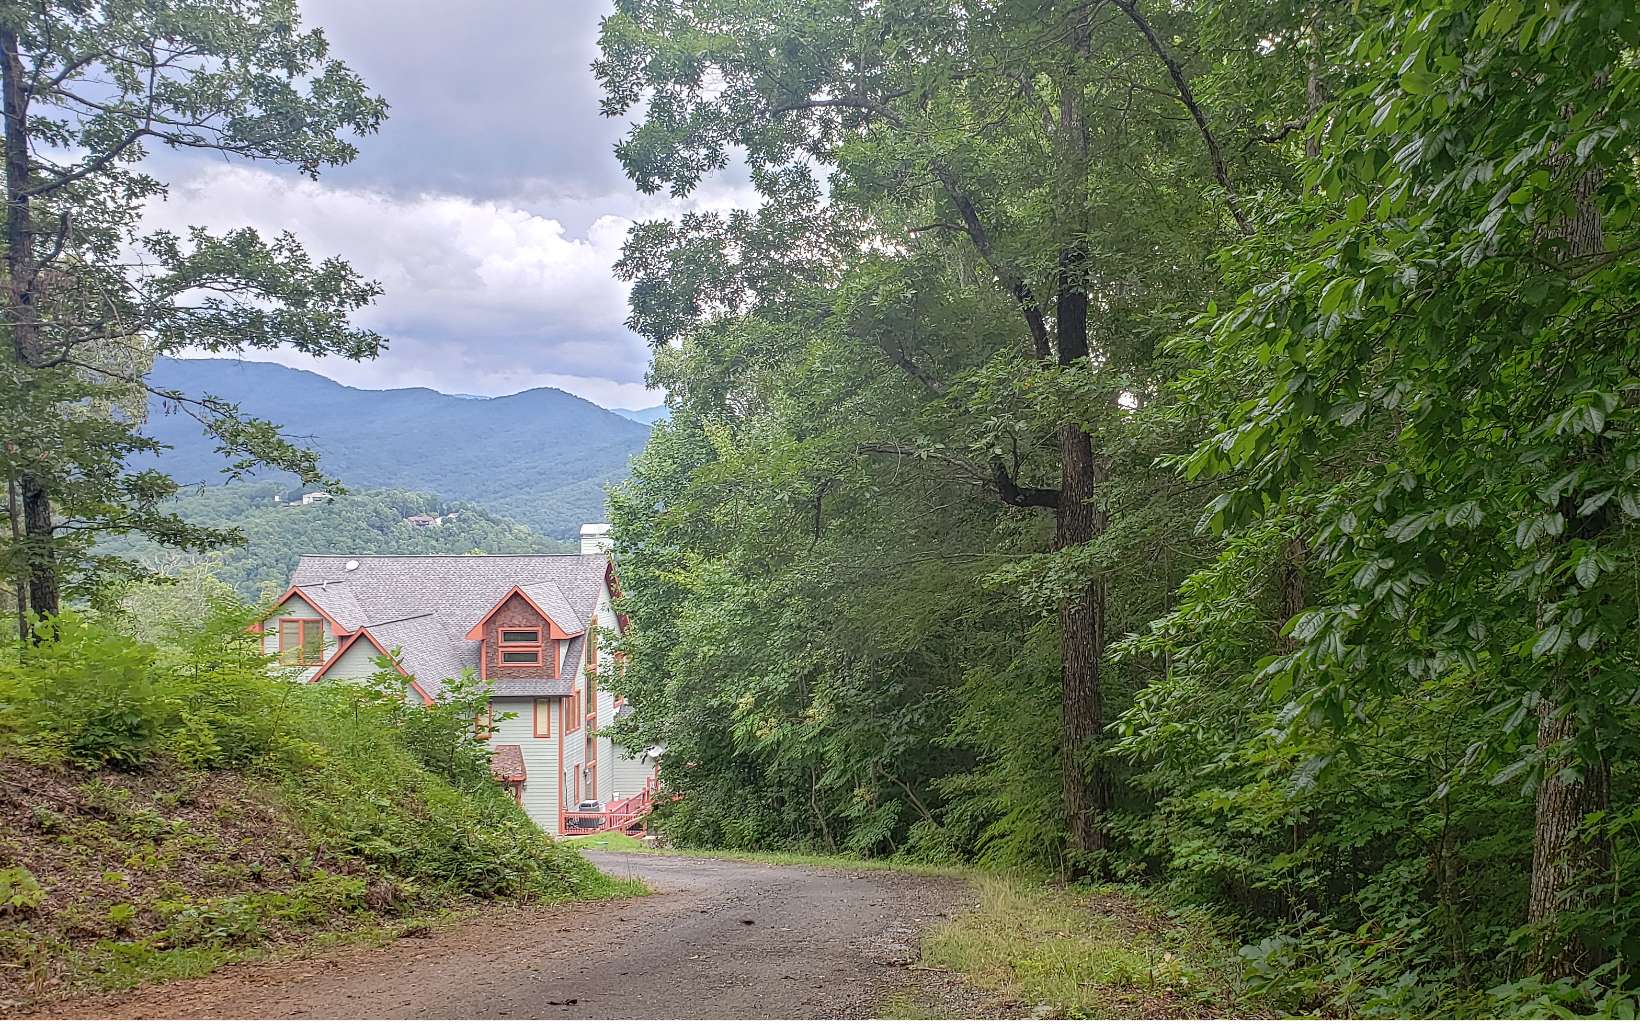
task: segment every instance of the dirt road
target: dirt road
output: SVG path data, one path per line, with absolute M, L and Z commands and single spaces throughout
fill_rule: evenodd
M 917 988 L 928 976 L 908 969 L 917 956 L 919 934 L 966 899 L 959 881 L 889 872 L 780 867 L 686 857 L 593 853 L 592 859 L 613 876 L 637 875 L 656 892 L 650 898 L 500 913 L 373 949 L 345 951 L 314 959 L 227 968 L 206 978 L 155 986 L 119 997 L 88 1000 L 35 1009 L 52 1017 L 593 1018 L 873 1017 L 891 994 Z

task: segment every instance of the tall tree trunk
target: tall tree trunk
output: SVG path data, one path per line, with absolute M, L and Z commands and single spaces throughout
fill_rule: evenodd
M 20 58 L 17 33 L 12 26 L 0 27 L 0 92 L 3 96 L 5 139 L 7 318 L 12 333 L 13 355 L 26 388 L 29 373 L 40 367 L 43 358 L 35 289 L 37 268 L 34 255 L 32 216 L 29 193 L 30 171 L 26 77 Z M 24 469 L 18 480 L 23 515 L 29 604 L 36 615 L 51 616 L 59 612 L 59 592 L 53 545 L 54 531 L 50 498 L 44 479 Z
M 1090 854 L 1105 850 L 1109 843 L 1106 820 L 1112 798 L 1108 767 L 1098 751 L 1105 724 L 1102 674 L 1106 639 L 1106 586 L 1102 575 L 1096 575 L 1060 605 L 1062 692 L 1061 785 L 1071 853 Z M 1069 52 L 1061 89 L 1057 145 L 1060 159 L 1060 218 L 1062 227 L 1071 233 L 1059 257 L 1054 316 L 1057 363 L 1064 368 L 1086 367 L 1090 361 L 1088 270 L 1084 238 L 1089 226 L 1085 192 L 1091 147 L 1082 100 L 1081 68 L 1089 56 L 1090 21 L 1085 11 L 1073 14 L 1067 26 Z M 1059 427 L 1061 474 L 1056 512 L 1054 549 L 1061 552 L 1092 541 L 1104 533 L 1108 521 L 1096 491 L 1107 475 L 1089 434 L 1077 423 Z
M 1094 853 L 1108 847 L 1105 818 L 1112 795 L 1107 770 L 1096 751 L 1105 725 L 1101 674 L 1106 637 L 1106 592 L 1103 577 L 1095 577 L 1061 607 L 1062 715 L 1061 775 L 1064 805 L 1073 852 Z M 1056 512 L 1055 550 L 1061 551 L 1097 538 L 1105 529 L 1106 516 L 1095 499 L 1095 489 L 1103 477 L 1088 434 L 1072 424 L 1060 431 L 1062 469 L 1060 499 Z
M 1608 809 L 1610 766 L 1603 751 L 1592 761 L 1576 765 L 1578 756 L 1567 748 L 1577 735 L 1577 719 L 1568 706 L 1577 682 L 1576 674 L 1556 673 L 1540 705 L 1536 747 L 1541 752 L 1556 752 L 1545 765 L 1536 800 L 1532 875 L 1527 922 L 1546 927 L 1559 916 L 1587 905 L 1587 886 L 1604 880 L 1611 870 L 1607 842 L 1582 828 L 1586 816 Z M 1579 174 L 1572 186 L 1572 210 L 1545 231 L 1545 239 L 1554 245 L 1553 259 L 1564 260 L 1592 255 L 1605 249 L 1602 219 L 1595 199 L 1604 179 L 1598 166 Z M 1599 951 L 1582 936 L 1557 937 L 1551 928 L 1531 954 L 1531 969 L 1549 978 L 1584 975 L 1599 963 Z M 1600 521 L 1591 518 L 1577 525 L 1576 533 L 1588 537 L 1600 531 Z M 1557 174 L 1569 172 L 1570 162 L 1564 154 L 1550 160 Z M 1575 765 L 1580 771 L 1575 782 L 1561 779 L 1562 770 Z
M 1559 772 L 1571 762 L 1571 756 L 1563 755 L 1547 765 L 1537 793 L 1532 876 L 1527 920 L 1543 926 L 1565 912 L 1578 910 L 1586 901 L 1585 888 L 1610 874 L 1609 847 L 1603 840 L 1586 835 L 1582 825 L 1587 815 L 1608 809 L 1610 794 L 1610 767 L 1603 755 L 1593 765 L 1584 765 L 1581 778 L 1570 782 L 1562 779 Z M 1599 964 L 1599 951 L 1583 936 L 1546 933 L 1533 950 L 1531 969 L 1547 978 L 1582 977 Z M 1540 706 L 1537 745 L 1540 750 L 1570 742 L 1577 734 L 1575 718 L 1547 697 Z
M 27 569 L 20 564 L 17 573 L 15 586 L 16 612 L 19 645 L 25 643 L 29 637 L 28 622 L 27 587 Z M 14 550 L 20 550 L 23 536 L 21 505 L 16 481 L 14 477 L 8 477 L 7 508 L 11 540 Z

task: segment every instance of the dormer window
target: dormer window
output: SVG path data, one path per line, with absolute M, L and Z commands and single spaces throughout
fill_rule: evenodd
M 542 635 L 541 630 L 534 628 L 504 628 L 499 631 L 498 646 L 500 664 L 510 666 L 539 666 L 544 665 Z
M 319 619 L 293 618 L 281 618 L 278 622 L 278 657 L 281 664 L 307 667 L 321 665 L 324 661 L 324 621 Z

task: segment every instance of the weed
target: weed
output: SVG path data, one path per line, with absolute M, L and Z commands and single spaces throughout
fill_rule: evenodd
M 33 874 L 24 867 L 0 869 L 0 914 L 23 915 L 34 912 L 45 901 L 46 893 Z
M 1233 953 L 1206 921 L 1191 921 L 1188 929 L 1176 928 L 1176 920 L 1137 891 L 1110 887 L 1082 891 L 1056 889 L 1004 877 L 979 877 L 979 907 L 929 935 L 924 941 L 924 958 L 929 964 L 962 972 L 973 985 L 1028 1007 L 1067 1017 L 1177 1017 L 1235 1013 L 1242 1009 Z

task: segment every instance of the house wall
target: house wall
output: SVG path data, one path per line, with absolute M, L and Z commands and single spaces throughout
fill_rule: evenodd
M 611 780 L 612 800 L 615 793 L 622 798 L 629 797 L 641 791 L 643 787 L 655 770 L 655 765 L 639 756 L 634 755 L 617 745 L 613 745 Z
M 560 642 L 547 638 L 550 626 L 526 600 L 514 594 L 498 609 L 485 625 L 486 678 L 503 679 L 536 679 L 557 676 Z M 498 644 L 501 629 L 540 629 L 544 641 L 543 666 L 504 665 L 500 661 Z
M 525 764 L 527 777 L 522 790 L 522 805 L 527 814 L 546 832 L 556 836 L 559 831 L 558 783 L 559 779 L 559 749 L 561 726 L 561 701 L 557 699 L 542 699 L 541 715 L 544 722 L 550 722 L 552 737 L 535 737 L 535 698 L 511 699 L 498 698 L 492 701 L 494 725 L 489 745 L 519 744 Z M 517 713 L 511 720 L 501 721 L 505 712 Z
M 374 661 L 380 654 L 367 638 L 362 637 L 352 644 L 331 667 L 326 674 L 326 679 L 351 680 L 367 680 L 379 670 Z
M 583 772 L 585 765 L 585 739 L 584 718 L 579 722 L 568 722 L 561 714 L 560 719 L 565 728 L 562 738 L 564 753 L 564 801 L 566 806 L 573 809 L 577 803 L 575 783 L 578 778 L 582 778 L 581 801 L 596 799 L 587 790 Z M 559 700 L 560 713 L 567 709 L 568 702 Z
M 308 603 L 297 596 L 292 596 L 262 622 L 262 649 L 265 654 L 276 655 L 279 649 L 278 621 L 282 618 L 325 619 L 322 615 Z M 325 622 L 321 626 L 325 633 L 323 660 L 328 660 L 335 652 L 338 640 L 329 623 Z M 311 681 L 320 666 L 307 667 L 285 666 L 280 668 L 306 681 Z

